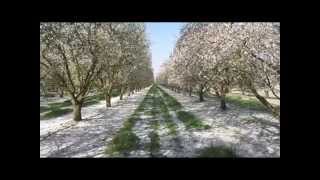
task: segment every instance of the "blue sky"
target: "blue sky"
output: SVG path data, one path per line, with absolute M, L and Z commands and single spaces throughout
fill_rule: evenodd
M 148 37 L 151 43 L 152 63 L 153 68 L 155 75 L 159 72 L 160 65 L 168 59 L 174 47 L 179 34 L 179 32 L 181 28 L 184 23 L 146 23 L 146 29 Z

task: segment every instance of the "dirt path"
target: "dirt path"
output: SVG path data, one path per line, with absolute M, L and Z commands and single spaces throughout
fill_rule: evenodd
M 194 132 L 193 135 L 198 137 L 198 142 L 193 144 L 193 146 L 202 146 L 202 147 L 211 145 L 215 146 L 220 145 L 230 146 L 238 153 L 236 154 L 242 157 L 280 157 L 280 122 L 267 112 L 255 111 L 254 110 L 242 109 L 234 105 L 228 104 L 228 110 L 224 112 L 219 109 L 219 101 L 215 98 L 206 98 L 205 102 L 199 102 L 198 97 L 192 96 L 192 97 L 174 92 L 166 88 L 161 87 L 166 92 L 177 99 L 184 107 L 187 111 L 195 114 L 195 115 L 203 120 L 212 127 L 209 131 Z
M 143 90 L 128 97 L 120 101 L 114 101 L 113 107 L 106 109 L 103 101 L 98 104 L 83 108 L 82 112 L 84 120 L 76 123 L 71 120 L 71 115 L 68 115 L 50 120 L 40 122 L 40 157 L 103 157 L 105 146 L 112 138 L 121 127 L 126 118 L 135 110 L 142 100 L 149 88 Z

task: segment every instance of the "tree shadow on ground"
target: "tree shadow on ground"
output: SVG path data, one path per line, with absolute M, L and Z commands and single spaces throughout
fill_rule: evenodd
M 127 98 L 126 100 L 120 101 L 112 107 L 107 109 L 104 107 L 102 107 L 93 114 L 81 121 L 76 125 L 64 130 L 57 133 L 53 134 L 45 140 L 40 142 L 40 149 L 42 146 L 43 149 L 48 148 L 50 149 L 48 153 L 46 153 L 48 157 L 75 157 L 79 156 L 84 157 L 90 157 L 102 152 L 106 144 L 105 141 L 106 138 L 114 136 L 121 127 L 126 118 L 133 112 L 137 105 L 140 100 L 139 98 Z
M 183 96 L 182 94 L 178 94 L 169 90 L 167 90 L 170 94 L 174 94 L 178 99 L 184 106 L 185 108 L 210 124 L 212 128 L 210 131 L 215 131 L 221 129 L 221 130 L 226 129 L 224 136 L 230 136 L 227 132 L 228 129 L 238 129 L 240 133 L 234 135 L 239 141 L 239 145 L 236 147 L 246 147 L 241 150 L 243 155 L 250 157 L 254 157 L 257 156 L 261 157 L 266 156 L 279 156 L 280 140 L 280 125 L 279 121 L 274 118 L 270 113 L 264 111 L 260 111 L 237 107 L 237 106 L 232 104 L 228 104 L 228 109 L 225 111 L 220 110 L 219 105 L 220 107 L 219 99 L 215 97 L 207 97 L 204 102 L 200 102 L 196 97 Z M 250 123 L 249 123 L 244 119 L 249 119 Z

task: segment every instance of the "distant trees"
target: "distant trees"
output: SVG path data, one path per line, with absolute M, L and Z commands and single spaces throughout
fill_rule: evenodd
M 147 63 L 151 59 L 145 55 L 149 52 L 147 41 L 145 35 L 145 29 L 143 24 L 129 23 L 109 23 L 103 25 L 105 31 L 102 37 L 103 46 L 102 53 L 104 54 L 100 57 L 100 61 L 102 65 L 102 71 L 100 71 L 96 80 L 96 86 L 99 90 L 105 94 L 106 104 L 107 108 L 111 106 L 111 95 L 113 90 L 116 89 L 120 92 L 120 96 L 122 100 L 123 93 L 128 89 L 129 77 L 131 75 L 135 72 L 133 71 L 138 69 L 143 71 L 141 63 Z M 136 89 L 139 87 L 134 87 L 131 91 Z M 143 78 L 140 76 L 136 76 L 136 78 Z M 150 83 L 150 80 L 146 82 Z
M 220 105 L 222 110 L 226 109 L 225 98 L 226 94 L 234 87 L 238 87 L 243 90 L 248 89 L 263 104 L 275 115 L 279 116 L 279 110 L 276 110 L 263 96 L 258 93 L 258 89 L 263 89 L 272 93 L 275 97 L 280 99 L 278 89 L 280 81 L 280 23 L 188 23 L 182 29 L 174 50 L 169 60 L 157 78 L 159 82 L 167 86 L 191 91 L 192 88 L 198 92 L 199 100 L 203 102 L 203 93 L 209 90 L 214 91 L 216 95 L 220 98 Z
M 136 84 L 135 89 L 146 87 L 153 82 L 153 73 L 151 69 L 150 57 L 148 56 L 149 48 L 145 35 L 145 29 L 143 24 L 133 23 L 40 23 L 40 73 L 43 81 L 47 78 L 53 79 L 57 86 L 68 93 L 72 99 L 74 119 L 76 121 L 81 120 L 81 109 L 84 99 L 87 95 L 89 89 L 95 88 L 99 92 L 104 93 L 107 107 L 111 106 L 111 93 L 114 88 L 118 88 L 121 92 L 121 96 L 127 91 L 131 80 L 139 81 L 144 80 L 144 83 Z M 146 74 L 134 74 L 140 70 Z

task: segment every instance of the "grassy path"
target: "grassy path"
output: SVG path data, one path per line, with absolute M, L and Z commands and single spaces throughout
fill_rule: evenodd
M 107 147 L 106 152 L 107 156 L 116 157 L 189 157 L 196 156 L 195 149 L 193 145 L 195 138 L 192 131 L 198 131 L 207 130 L 211 127 L 204 123 L 194 115 L 188 112 L 184 111 L 182 105 L 174 98 L 157 86 L 153 85 L 139 106 L 131 116 L 126 121 L 118 133 Z

